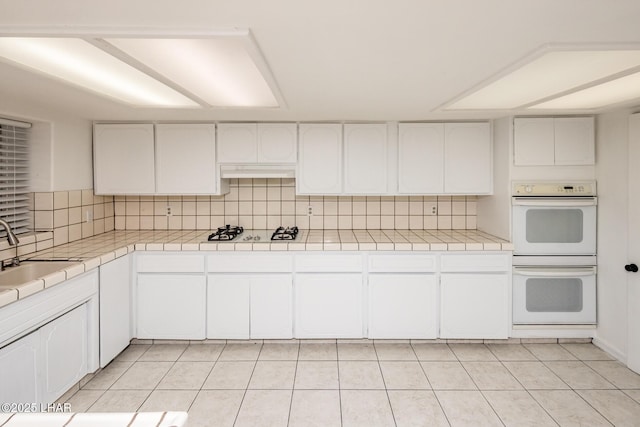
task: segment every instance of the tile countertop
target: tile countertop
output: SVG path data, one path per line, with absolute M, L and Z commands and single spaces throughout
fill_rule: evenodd
M 0 307 L 72 278 L 130 252 L 147 250 L 148 251 L 509 251 L 513 250 L 513 244 L 507 241 L 483 232 L 474 230 L 301 230 L 296 241 L 230 242 L 206 242 L 210 231 L 177 230 L 153 231 L 114 231 L 39 251 L 29 255 L 24 259 L 49 260 L 77 260 L 78 264 L 47 275 L 36 280 L 21 284 L 16 284 L 16 288 L 0 290 Z

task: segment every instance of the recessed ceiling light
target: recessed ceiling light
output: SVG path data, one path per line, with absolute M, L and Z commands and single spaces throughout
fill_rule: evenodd
M 43 73 L 117 100 L 138 106 L 184 107 L 277 107 L 285 105 L 270 71 L 249 31 L 245 29 L 221 31 L 206 34 L 144 35 L 118 34 L 100 38 L 96 35 L 88 36 L 75 33 L 62 37 L 48 34 L 40 37 L 0 37 L 0 60 Z
M 105 41 L 187 91 L 212 106 L 235 107 L 278 107 L 278 102 L 269 85 L 247 49 L 249 41 L 248 37 L 234 36 L 192 39 L 176 38 L 171 39 L 155 38 L 106 38 Z
M 133 67 L 119 60 L 81 39 L 71 38 L 30 38 L 0 37 L 0 56 L 12 62 L 55 77 L 70 83 L 129 104 L 140 106 L 189 107 L 199 106 L 197 103 Z
M 561 96 L 572 90 L 591 84 L 599 83 L 603 79 L 617 77 L 617 74 L 640 67 L 640 50 L 557 50 L 534 56 L 530 61 L 481 88 L 444 107 L 447 110 L 459 110 L 492 109 L 497 110 L 522 108 L 557 95 Z
M 531 109 L 591 109 L 598 108 L 631 100 L 640 97 L 640 73 L 636 73 L 620 78 L 563 96 L 538 104 L 528 107 Z

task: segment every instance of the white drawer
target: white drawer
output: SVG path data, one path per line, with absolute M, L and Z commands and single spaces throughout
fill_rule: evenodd
M 293 259 L 292 255 L 286 254 L 235 254 L 217 254 L 207 256 L 207 267 L 209 273 L 227 272 L 250 273 L 281 272 L 288 273 L 292 273 L 293 269 Z
M 189 273 L 204 273 L 204 256 L 200 255 L 174 254 L 143 254 L 138 256 L 137 261 L 137 272 L 166 272 Z
M 409 273 L 418 272 L 435 272 L 437 269 L 437 259 L 435 255 L 419 254 L 390 254 L 386 255 L 370 255 L 368 264 L 370 272 L 397 272 L 401 273 L 405 272 Z
M 321 254 L 309 255 L 305 254 L 296 256 L 296 272 L 361 272 L 363 268 L 363 262 L 362 255 L 346 254 L 330 254 L 325 253 Z
M 507 254 L 465 254 L 453 255 L 443 254 L 441 258 L 441 272 L 506 272 L 511 270 L 511 256 Z

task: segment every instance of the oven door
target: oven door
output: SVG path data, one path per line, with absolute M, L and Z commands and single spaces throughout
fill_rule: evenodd
M 513 232 L 514 254 L 521 255 L 591 255 L 596 253 L 596 198 L 527 198 L 513 197 Z
M 596 267 L 513 267 L 513 324 L 596 324 Z

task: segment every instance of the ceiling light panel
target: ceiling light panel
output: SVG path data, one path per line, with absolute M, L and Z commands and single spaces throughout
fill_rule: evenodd
M 0 56 L 10 61 L 60 79 L 70 83 L 129 104 L 141 106 L 184 107 L 197 107 L 198 104 L 176 91 L 81 39 L 67 38 L 24 38 L 0 37 Z
M 110 38 L 104 40 L 118 49 L 204 101 L 212 106 L 233 107 L 277 107 L 278 103 L 271 89 L 246 48 L 247 39 L 239 36 L 229 36 L 200 39 L 124 38 Z
M 496 109 L 511 109 L 521 107 L 538 101 L 608 77 L 632 68 L 640 66 L 640 50 L 612 50 L 582 51 L 555 51 L 544 54 L 501 78 L 449 105 L 444 109 L 451 110 Z
M 606 106 L 632 100 L 640 97 L 640 73 L 636 73 L 604 83 L 580 91 L 529 107 L 531 109 L 595 109 Z

